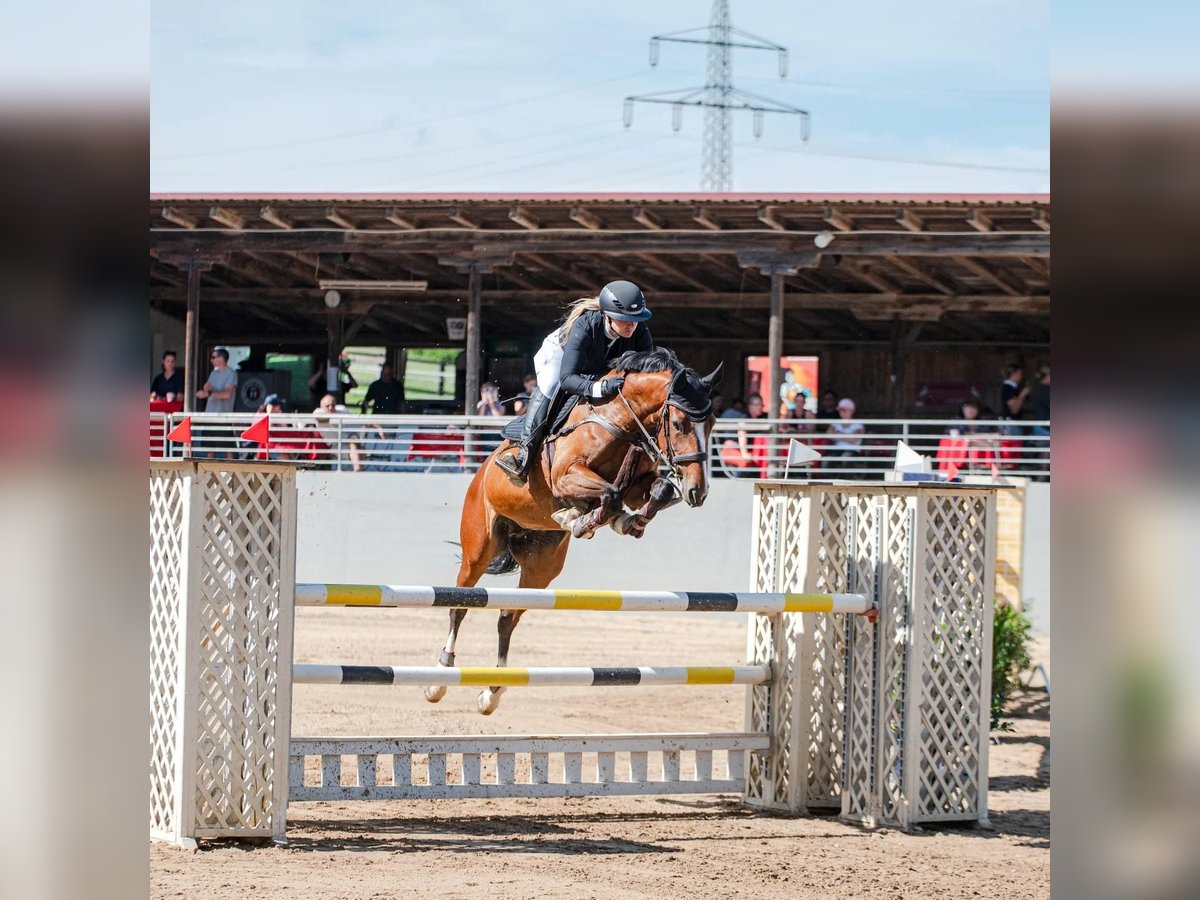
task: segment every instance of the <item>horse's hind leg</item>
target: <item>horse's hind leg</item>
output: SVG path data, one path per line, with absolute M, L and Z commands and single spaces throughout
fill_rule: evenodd
M 570 536 L 561 532 L 521 532 L 510 538 L 510 548 L 521 567 L 519 587 L 537 589 L 546 588 L 563 569 Z M 497 666 L 506 667 L 512 633 L 523 615 L 523 610 L 501 611 L 498 623 L 498 651 Z M 478 701 L 479 712 L 489 715 L 496 710 L 505 687 L 493 686 L 481 692 Z

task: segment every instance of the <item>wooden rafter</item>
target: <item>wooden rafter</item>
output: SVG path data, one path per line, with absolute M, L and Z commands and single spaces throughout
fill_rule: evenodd
M 1007 293 L 1013 296 L 1019 296 L 1029 293 L 1024 285 L 1017 284 L 1012 278 L 979 260 L 968 256 L 955 256 L 954 261 L 970 271 L 994 284 Z
M 698 280 L 680 268 L 658 257 L 647 254 L 634 254 L 637 258 L 666 273 L 675 279 L 703 291 L 710 290 L 712 286 Z
M 259 215 L 260 218 L 277 227 L 284 230 L 290 230 L 294 227 L 293 223 L 279 212 L 273 207 L 268 205 L 261 208 Z
M 1046 232 L 1050 232 L 1050 215 L 1047 210 L 1041 209 L 1032 216 L 1032 220 L 1035 226 Z
M 603 227 L 603 223 L 601 219 L 589 210 L 581 206 L 571 207 L 569 214 L 569 218 L 589 230 L 599 230 Z
M 855 223 L 851 217 L 830 206 L 825 206 L 823 213 L 823 220 L 838 231 L 846 232 L 855 230 Z
M 385 220 L 393 224 L 398 228 L 405 230 L 414 230 L 418 227 L 414 221 L 400 214 L 396 207 L 389 207 L 386 211 L 384 216 Z
M 447 211 L 447 217 L 464 228 L 472 230 L 478 230 L 481 226 L 479 222 L 465 214 L 461 208 L 452 208 Z
M 956 287 L 932 272 L 926 267 L 912 259 L 893 255 L 882 257 L 892 265 L 944 294 L 951 295 L 961 292 Z
M 788 230 L 785 224 L 779 217 L 777 212 L 778 207 L 774 206 L 763 206 L 758 208 L 756 215 L 758 220 L 772 229 L 780 232 Z
M 216 205 L 211 207 L 208 212 L 209 218 L 227 228 L 237 230 L 242 230 L 245 226 L 245 218 L 241 214 L 234 210 L 227 207 Z
M 903 289 L 879 273 L 868 263 L 843 258 L 841 262 L 841 268 L 851 274 L 856 278 L 866 284 L 885 294 L 901 294 Z
M 992 219 L 988 215 L 977 209 L 972 209 L 967 218 L 967 222 L 971 227 L 980 232 L 990 232 L 995 230 L 995 225 Z
M 902 209 L 896 212 L 896 219 L 897 223 L 910 232 L 919 233 L 924 231 L 924 221 L 916 214 L 908 209 Z
M 162 218 L 171 223 L 186 229 L 195 229 L 198 225 L 198 220 L 192 216 L 185 213 L 173 207 L 165 206 L 161 212 Z
M 639 207 L 634 210 L 633 219 L 646 228 L 653 231 L 659 231 L 663 229 L 664 225 L 663 220 L 643 207 Z
M 537 230 L 540 226 L 538 220 L 525 208 L 518 206 L 510 210 L 508 214 L 509 219 L 520 226 L 529 230 Z
M 324 214 L 325 219 L 338 227 L 348 231 L 354 230 L 356 226 L 339 211 L 336 207 L 330 206 L 325 209 Z
M 718 231 L 722 230 L 722 226 L 712 217 L 708 210 L 701 206 L 693 207 L 692 219 L 705 228 L 712 231 Z

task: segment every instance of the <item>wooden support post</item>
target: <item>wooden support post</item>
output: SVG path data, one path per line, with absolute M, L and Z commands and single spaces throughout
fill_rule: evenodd
M 343 335 L 344 327 L 344 308 L 340 307 L 329 311 L 327 318 L 327 355 L 324 387 L 319 393 L 323 394 L 329 392 L 328 379 L 329 366 L 333 366 L 337 370 L 344 343 Z M 337 388 L 334 392 L 338 402 L 343 403 L 345 399 L 341 394 L 340 371 L 338 375 Z
M 478 263 L 472 263 L 469 268 L 469 290 L 466 341 L 466 379 L 464 399 L 464 413 L 470 415 L 479 399 L 481 365 L 481 345 L 482 341 L 481 302 L 482 266 Z
M 200 358 L 199 301 L 201 275 L 210 267 L 212 263 L 193 259 L 184 264 L 187 275 L 187 299 L 186 304 L 184 350 L 184 412 L 194 412 L 199 373 L 204 363 Z
M 780 358 L 783 354 L 784 324 L 784 275 L 779 272 L 772 272 L 770 276 L 771 280 L 771 295 L 768 341 L 768 355 L 770 359 L 769 377 L 767 386 L 768 396 L 763 398 L 765 411 L 769 417 L 774 418 L 777 414 L 778 401 L 781 384 Z
M 892 351 L 889 406 L 891 415 L 896 418 L 901 418 L 909 414 L 905 402 L 906 369 L 910 353 L 924 325 L 923 321 L 913 321 L 897 320 L 894 324 Z

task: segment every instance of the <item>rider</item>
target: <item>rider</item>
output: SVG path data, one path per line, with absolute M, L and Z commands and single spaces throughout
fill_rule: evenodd
M 603 400 L 616 396 L 625 381 L 623 376 L 600 378 L 612 368 L 610 363 L 627 351 L 650 351 L 655 348 L 646 321 L 652 316 L 641 290 L 629 281 L 615 281 L 604 286 L 597 297 L 579 300 L 571 308 L 560 327 L 547 336 L 535 358 L 538 386 L 533 392 L 523 419 L 516 452 L 499 455 L 495 461 L 513 480 L 523 484 L 547 422 L 553 401 L 559 389 L 588 400 Z

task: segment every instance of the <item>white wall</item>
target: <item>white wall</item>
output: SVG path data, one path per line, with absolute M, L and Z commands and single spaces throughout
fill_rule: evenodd
M 309 472 L 298 472 L 298 580 L 304 582 L 378 583 L 454 585 L 459 565 L 458 536 L 461 503 L 471 475 Z M 752 481 L 714 479 L 706 505 L 696 510 L 680 504 L 659 515 L 640 542 L 603 528 L 592 541 L 572 541 L 563 573 L 555 586 L 596 589 L 694 590 L 749 590 L 752 537 Z M 1050 633 L 1050 492 L 1047 484 L 1031 483 L 1027 492 L 1023 586 L 1036 631 Z M 515 587 L 518 575 L 486 576 L 482 583 Z
M 299 472 L 297 579 L 303 582 L 337 582 L 454 585 L 459 565 L 458 535 L 461 506 L 471 475 L 431 474 Z M 572 541 L 563 573 L 554 586 L 597 589 L 746 590 L 750 584 L 752 495 L 751 482 L 716 479 L 704 506 L 694 510 L 681 503 L 659 514 L 640 541 L 603 529 L 590 541 Z M 485 577 L 482 584 L 517 586 L 517 574 Z
M 1037 632 L 1048 635 L 1050 631 L 1051 599 L 1051 499 L 1051 492 L 1049 483 L 1032 482 L 1027 486 L 1026 497 L 1024 543 L 1022 566 L 1022 592 L 1023 602 Z

